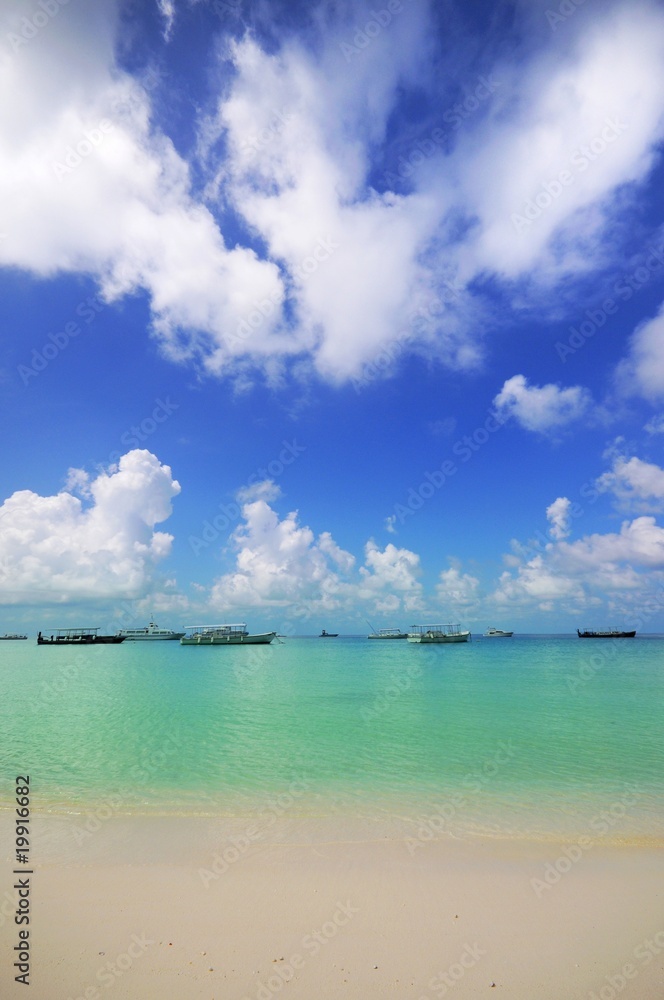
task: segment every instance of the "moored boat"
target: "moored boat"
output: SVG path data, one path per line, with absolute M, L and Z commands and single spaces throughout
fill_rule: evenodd
M 492 627 L 489 627 L 484 634 L 485 637 L 513 637 L 513 631 L 506 631 Z
M 440 624 L 428 625 L 415 625 L 411 626 L 411 632 L 407 635 L 408 642 L 421 643 L 452 643 L 467 642 L 470 638 L 471 634 L 469 630 L 461 630 L 460 625 L 456 624 L 450 624 L 444 625 Z
M 581 630 L 577 629 L 577 635 L 581 638 L 633 638 L 636 634 L 636 630 L 628 630 L 626 631 L 615 628 L 610 628 L 603 630 L 597 630 L 585 629 Z
M 373 632 L 367 637 L 370 639 L 408 639 L 408 634 L 400 631 L 398 628 L 384 628 Z
M 184 631 L 178 632 L 169 629 L 159 628 L 152 620 L 147 627 L 139 629 L 122 629 L 118 631 L 118 635 L 123 636 L 125 640 L 134 641 L 176 640 L 181 638 L 185 635 Z
M 246 629 L 246 623 L 193 626 L 186 626 L 187 630 L 194 630 L 191 634 L 183 636 L 180 640 L 180 645 L 193 645 L 270 644 L 276 636 L 276 631 L 259 634 L 250 634 Z
M 55 630 L 55 633 L 48 636 L 43 636 L 41 630 L 37 635 L 37 645 L 53 645 L 57 646 L 66 645 L 118 644 L 124 642 L 124 636 L 99 634 L 99 628 L 83 627 L 65 628 Z

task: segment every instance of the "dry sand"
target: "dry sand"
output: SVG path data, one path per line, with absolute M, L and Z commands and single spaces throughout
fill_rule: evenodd
M 592 844 L 579 852 L 562 843 L 478 839 L 467 843 L 444 838 L 409 845 L 390 825 L 295 818 L 265 833 L 240 820 L 111 817 L 82 839 L 73 832 L 76 817 L 36 817 L 35 864 L 30 877 L 30 990 L 14 982 L 13 955 L 19 928 L 13 923 L 12 851 L 5 854 L 0 922 L 0 997 L 51 1000 L 120 998 L 167 1000 L 326 1000 L 388 997 L 418 1000 L 477 998 L 520 1000 L 661 1000 L 664 996 L 664 851 L 658 846 Z M 0 817 L 2 844 L 12 844 L 11 815 Z

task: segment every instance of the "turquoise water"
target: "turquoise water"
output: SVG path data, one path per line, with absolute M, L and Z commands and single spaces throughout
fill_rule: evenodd
M 245 814 L 280 794 L 291 815 L 400 817 L 436 828 L 442 820 L 450 834 L 499 833 L 516 836 L 587 830 L 604 810 L 609 833 L 615 840 L 661 837 L 664 812 L 664 639 L 639 637 L 634 640 L 586 641 L 571 637 L 519 637 L 431 647 L 345 638 L 326 641 L 293 637 L 266 647 L 182 647 L 177 643 L 127 643 L 84 650 L 37 647 L 32 640 L 4 644 L 0 651 L 0 735 L 3 759 L 0 804 L 10 805 L 15 774 L 30 774 L 34 810 L 68 812 L 110 802 L 115 812 L 235 816 Z

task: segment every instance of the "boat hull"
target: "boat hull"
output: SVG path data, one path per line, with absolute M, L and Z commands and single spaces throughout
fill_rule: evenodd
M 185 632 L 175 633 L 167 635 L 148 634 L 144 635 L 131 635 L 123 634 L 122 638 L 126 641 L 163 641 L 180 640 L 185 636 Z
M 448 634 L 409 634 L 407 638 L 409 642 L 434 644 L 451 643 L 459 643 L 468 641 L 471 633 L 469 631 L 465 632 Z
M 636 634 L 636 630 L 628 631 L 583 631 L 577 630 L 577 634 L 579 638 L 611 639 L 616 638 L 634 638 Z
M 407 639 L 408 635 L 405 633 L 397 635 L 385 635 L 371 634 L 366 638 L 373 639 L 390 640 Z
M 106 636 L 98 636 L 83 635 L 77 636 L 58 638 L 50 638 L 38 637 L 37 642 L 38 645 L 56 646 L 77 645 L 118 644 L 125 641 L 123 636 L 112 635 Z
M 202 645 L 206 646 L 215 645 L 242 645 L 267 644 L 271 643 L 276 636 L 276 632 L 251 635 L 203 635 L 185 636 L 179 640 L 181 645 Z

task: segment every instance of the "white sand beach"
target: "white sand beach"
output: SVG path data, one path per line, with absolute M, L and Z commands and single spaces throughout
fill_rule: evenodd
M 12 979 L 13 947 L 19 942 L 8 899 L 3 890 L 0 962 L 1 996 L 29 996 L 34 1000 L 118 998 L 172 1000 L 270 1000 L 273 996 L 296 1000 L 389 997 L 411 1000 L 482 997 L 515 1000 L 660 1000 L 664 992 L 664 852 L 656 845 L 593 846 L 575 851 L 566 843 L 476 839 L 470 843 L 436 838 L 414 848 L 385 826 L 355 828 L 340 821 L 294 819 L 267 839 L 254 836 L 252 826 L 210 819 L 113 817 L 74 850 L 67 817 L 40 817 L 43 861 L 31 868 L 30 993 Z M 12 858 L 3 865 L 5 886 L 12 887 Z

